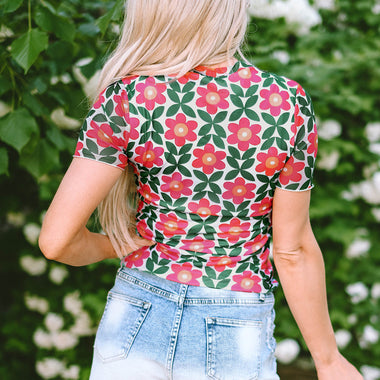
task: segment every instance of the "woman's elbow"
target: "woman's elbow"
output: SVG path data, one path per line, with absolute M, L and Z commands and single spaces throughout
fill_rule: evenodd
M 58 239 L 54 238 L 54 234 L 45 230 L 46 229 L 42 228 L 38 241 L 38 244 L 40 249 L 42 253 L 45 257 L 46 258 L 50 260 L 58 261 L 62 251 L 62 249 L 58 243 Z
M 299 264 L 302 259 L 304 256 L 304 251 L 302 247 L 303 246 L 297 246 L 289 248 L 275 247 L 274 245 L 273 250 L 273 259 L 276 266 L 276 267 L 285 265 L 288 266 L 293 266 Z

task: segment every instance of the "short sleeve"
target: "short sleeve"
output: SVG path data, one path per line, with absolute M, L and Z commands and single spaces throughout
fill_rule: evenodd
M 293 135 L 289 143 L 292 147 L 291 151 L 279 176 L 277 186 L 285 190 L 300 191 L 308 190 L 313 188 L 313 176 L 318 146 L 318 137 L 315 118 L 314 111 L 311 99 L 308 93 L 300 86 L 297 87 L 294 117 L 294 121 L 291 127 Z
M 113 84 L 108 87 L 101 93 L 89 112 L 80 130 L 75 152 L 74 157 L 81 157 L 91 159 L 124 169 L 128 163 L 127 154 L 126 156 L 130 130 L 128 122 L 128 117 L 129 105 L 127 91 L 121 81 Z

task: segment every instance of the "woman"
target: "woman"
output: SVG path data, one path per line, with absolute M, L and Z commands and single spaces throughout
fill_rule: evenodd
M 317 140 L 312 103 L 302 87 L 292 80 L 262 71 L 249 63 L 235 58 L 243 39 L 247 23 L 247 0 L 129 0 L 120 43 L 102 71 L 98 96 L 81 130 L 74 158 L 45 217 L 40 238 L 40 248 L 47 258 L 76 266 L 85 265 L 108 258 L 121 257 L 121 264 L 96 336 L 91 379 L 198 379 L 277 379 L 275 358 L 273 291 L 277 285 L 268 256 L 273 229 L 273 256 L 288 303 L 314 359 L 320 380 L 360 380 L 362 375 L 338 353 L 327 309 L 323 259 L 310 226 L 308 211 Z M 89 232 L 85 227 L 89 217 L 99 204 L 100 219 L 106 235 Z

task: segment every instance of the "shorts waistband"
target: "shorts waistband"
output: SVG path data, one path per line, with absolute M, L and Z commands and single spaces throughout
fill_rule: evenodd
M 122 280 L 144 289 L 157 295 L 181 304 L 236 304 L 265 304 L 274 302 L 274 296 L 272 292 L 262 293 L 243 292 L 210 288 L 199 286 L 188 285 L 168 280 L 147 272 L 135 269 L 128 268 L 124 266 L 118 269 L 117 277 Z

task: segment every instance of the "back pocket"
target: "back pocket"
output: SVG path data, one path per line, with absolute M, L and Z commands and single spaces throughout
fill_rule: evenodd
M 260 368 L 260 353 L 262 342 L 261 338 L 263 325 L 261 321 L 241 320 L 226 318 L 210 317 L 206 319 L 207 345 L 207 374 L 210 379 L 219 380 L 253 380 L 258 379 Z
M 107 298 L 107 302 L 105 308 L 96 336 L 94 348 L 102 360 L 106 362 L 124 358 L 126 357 L 139 330 L 151 306 L 151 304 L 129 296 L 110 291 Z

